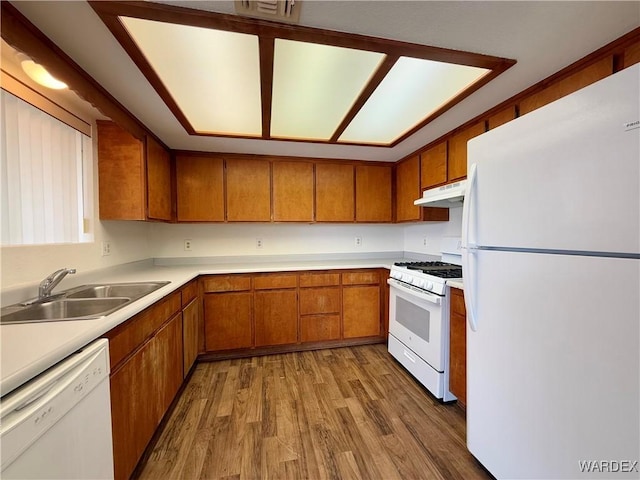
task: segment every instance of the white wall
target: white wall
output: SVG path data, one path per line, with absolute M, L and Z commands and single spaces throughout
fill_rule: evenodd
M 182 224 L 178 225 L 150 224 L 150 252 L 156 258 L 255 255 L 280 255 L 383 252 L 398 252 L 403 250 L 404 237 L 402 225 L 304 224 L 265 224 L 250 223 L 246 224 Z M 184 239 L 192 240 L 192 251 L 188 252 L 184 250 Z M 362 237 L 362 244 L 359 248 L 355 246 L 355 236 Z M 262 239 L 264 246 L 260 249 L 256 248 L 256 238 Z
M 414 252 L 423 254 L 440 255 L 441 247 L 440 243 L 443 236 L 461 236 L 462 212 L 462 207 L 450 208 L 450 220 L 447 222 L 428 222 L 413 224 L 406 226 L 404 230 L 404 239 L 403 250 L 406 252 Z M 427 237 L 427 245 L 425 248 L 423 240 Z

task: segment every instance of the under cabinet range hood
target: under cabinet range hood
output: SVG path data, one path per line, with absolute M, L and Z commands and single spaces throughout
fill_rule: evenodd
M 467 184 L 467 180 L 465 179 L 457 182 L 441 186 L 436 188 L 425 190 L 422 197 L 414 202 L 414 205 L 422 206 L 452 208 L 462 206 Z

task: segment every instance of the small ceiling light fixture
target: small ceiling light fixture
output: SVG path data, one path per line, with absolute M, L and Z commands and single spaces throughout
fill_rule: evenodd
M 24 72 L 35 82 L 45 87 L 59 90 L 68 88 L 67 84 L 55 78 L 41 65 L 28 58 L 26 58 L 21 61 L 21 66 Z

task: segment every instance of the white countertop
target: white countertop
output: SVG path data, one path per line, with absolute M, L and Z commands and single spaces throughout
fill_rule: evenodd
M 57 289 L 64 290 L 81 284 L 149 281 L 170 281 L 171 283 L 101 319 L 4 325 L 0 325 L 0 366 L 1 370 L 0 391 L 3 396 L 8 393 L 154 303 L 198 276 L 205 274 L 250 273 L 336 269 L 371 268 L 388 268 L 401 258 L 364 258 L 352 260 L 315 260 L 259 262 L 216 263 L 185 265 L 156 265 L 149 261 L 115 267 L 73 278 L 69 275 Z M 23 301 L 29 297 L 21 297 L 11 303 Z M 17 295 L 14 291 L 6 295 Z
M 461 290 L 464 290 L 464 286 L 463 281 L 449 280 L 447 280 L 446 283 L 449 286 L 453 288 L 457 288 Z

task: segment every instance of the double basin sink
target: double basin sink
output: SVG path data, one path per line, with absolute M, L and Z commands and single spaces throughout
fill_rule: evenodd
M 20 304 L 12 305 L 2 309 L 0 317 L 0 324 L 31 323 L 72 320 L 82 320 L 102 318 L 170 283 L 166 281 L 160 282 L 145 282 L 100 284 L 82 285 L 53 295 L 44 299 L 39 299 Z

